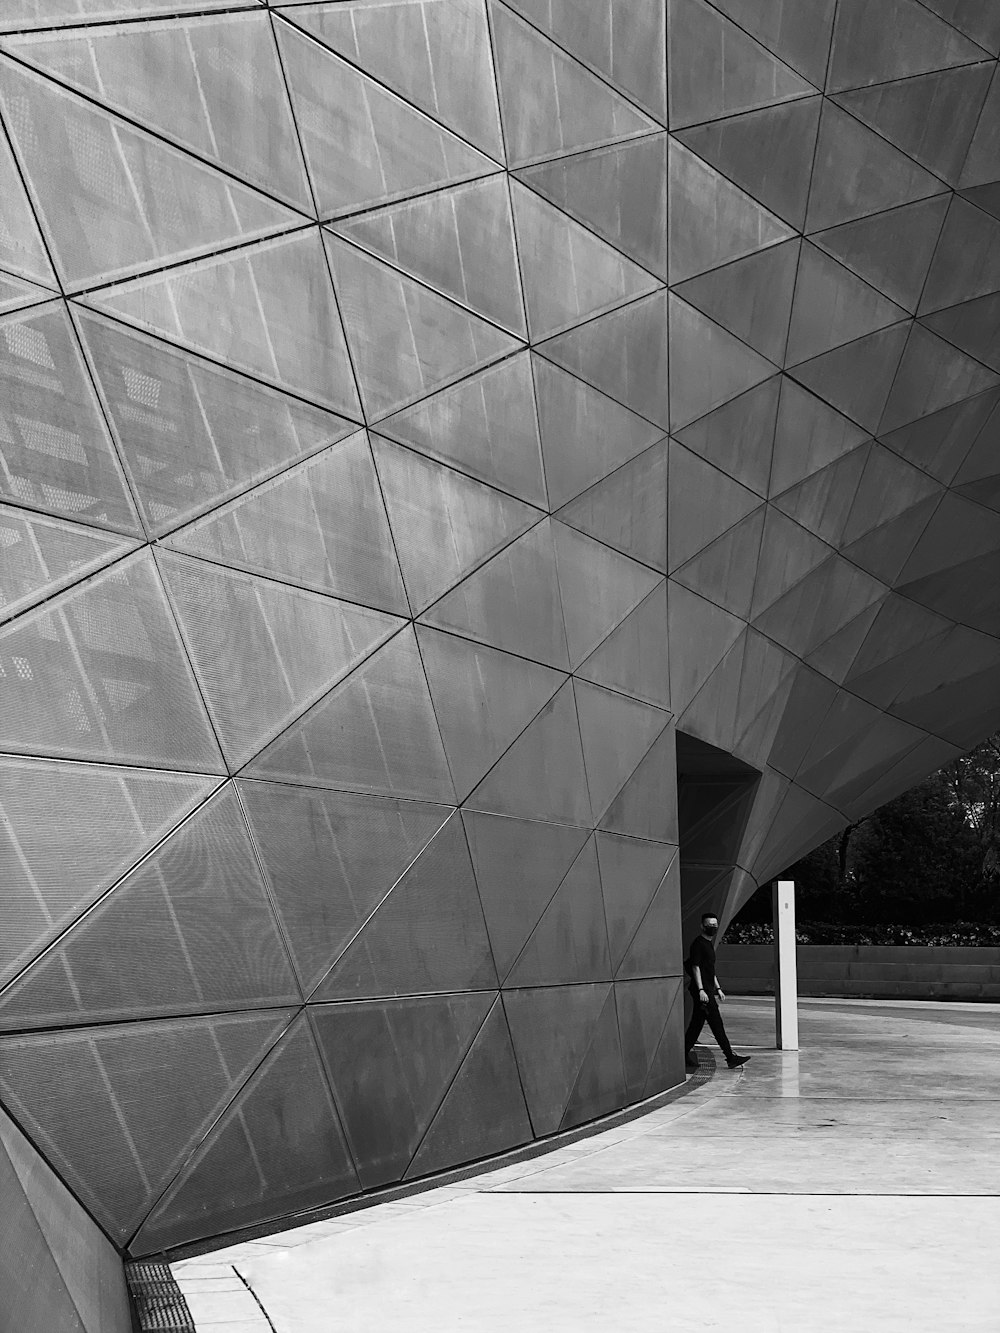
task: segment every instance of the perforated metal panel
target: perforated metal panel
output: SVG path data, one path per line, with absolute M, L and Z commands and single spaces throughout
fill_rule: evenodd
M 562 669 L 569 668 L 559 586 L 551 528 L 544 520 L 494 557 L 425 613 L 422 619 L 431 624 Z
M 616 970 L 632 937 L 675 855 L 674 846 L 599 832 L 596 840 L 610 948 L 613 964 Z
M 60 78 L 125 115 L 161 133 L 238 176 L 296 206 L 308 208 L 308 193 L 289 106 L 266 15 L 251 11 L 215 19 L 132 26 L 104 26 L 10 40 L 21 59 Z M 144 0 L 130 8 L 146 19 L 163 10 L 171 13 L 227 7 L 220 0 L 202 5 Z M 76 3 L 74 16 L 97 19 L 126 15 L 125 4 Z M 168 99 L 158 96 L 159 82 L 143 76 L 148 68 L 156 68 L 176 95 Z M 43 10 L 51 8 L 50 21 L 58 16 L 59 6 L 31 4 L 32 14 L 44 20 Z
M 565 1108 L 559 1128 L 565 1128 L 604 1114 L 621 1105 L 625 1097 L 625 1081 L 614 988 L 610 988 L 593 1031 L 588 1050 Z
M 43 302 L 51 297 L 51 291 L 13 274 L 4 273 L 0 275 L 0 315 Z
M 3 758 L 0 762 L 0 810 L 3 816 L 2 855 L 5 910 L 0 916 L 0 978 L 9 979 L 43 944 L 100 895 L 211 791 L 218 779 L 55 761 Z
M 259 580 L 203 562 L 161 553 L 159 561 L 221 741 L 232 768 L 238 768 L 392 634 L 401 625 L 399 618 L 274 582 Z
M 249 1074 L 291 1015 L 274 1011 L 255 1014 L 106 1026 L 74 1032 L 0 1038 L 0 1091 L 23 1125 L 109 1234 L 124 1243 L 190 1149 L 203 1136 L 239 1083 Z
M 445 991 L 497 989 L 498 982 L 461 818 L 455 813 L 391 890 L 315 992 L 315 1000 Z
M 665 1031 L 675 1005 L 683 1011 L 681 978 L 656 978 L 630 982 L 616 981 L 614 988 L 621 1038 L 622 1054 L 627 1094 L 632 1101 L 661 1090 L 669 1084 L 659 1085 L 666 1072 L 659 1066 L 652 1070 L 658 1052 L 664 1044 Z M 654 1086 L 646 1087 L 652 1071 Z
M 540 347 L 541 352 L 633 411 L 645 417 L 665 431 L 668 427 L 669 303 L 664 292 L 659 290 L 646 297 L 546 341 Z M 637 496 L 636 518 L 652 523 L 653 515 L 664 497 L 652 489 L 641 498 Z M 650 189 L 656 191 L 655 164 Z M 661 563 L 658 552 L 654 563 Z
M 305 154 L 321 217 L 329 218 L 497 169 L 473 149 L 295 29 L 283 23 L 277 26 L 277 35 L 299 121 Z
M 503 158 L 496 93 L 491 66 L 489 33 L 484 9 L 478 0 L 449 0 L 448 6 L 421 4 L 412 0 L 388 7 L 375 0 L 350 0 L 346 3 L 299 10 L 292 16 L 295 22 L 337 52 L 343 54 L 418 107 L 436 117 L 497 161 Z M 473 75 L 466 80 L 453 78 L 456 62 Z
M 491 0 L 490 8 L 503 123 L 508 142 L 508 162 L 513 167 L 537 158 L 554 156 L 647 132 L 656 125 L 634 108 L 629 101 L 588 72 L 557 45 L 537 35 L 522 20 Z
M 313 228 L 280 239 L 238 249 L 174 270 L 90 294 L 86 303 L 306 398 L 315 403 L 360 420 L 359 404 L 320 239 Z
M 408 1178 L 428 1174 L 458 1162 L 486 1157 L 512 1148 L 531 1139 L 531 1129 L 503 1007 L 497 999 L 427 1131 L 407 1172 Z
M 658 441 L 663 431 L 589 385 L 540 358 L 532 357 L 538 406 L 539 422 L 549 496 L 553 509 L 566 503 Z
M 526 327 L 517 273 L 517 261 L 507 179 L 500 174 L 484 180 L 421 196 L 335 225 L 331 229 L 375 255 L 390 262 L 519 337 L 526 339 Z
M 26 279 L 55 288 L 55 278 L 13 155 L 5 138 L 0 145 L 0 183 L 5 201 L 4 227 L 0 244 L 0 261 L 4 268 Z
M 655 572 L 560 523 L 552 523 L 552 531 L 556 555 L 570 660 L 574 667 L 580 664 L 626 617 L 657 585 L 659 578 Z
M 168 543 L 177 549 L 404 615 L 409 611 L 377 477 L 364 433 L 360 432 L 305 464 L 284 473 L 273 483 L 259 487 L 192 526 L 173 534 Z
M 597 858 L 593 839 L 589 839 L 549 902 L 506 979 L 505 986 L 558 985 L 611 979 L 611 966 Z
M 503 981 L 556 890 L 588 838 L 586 829 L 496 816 L 465 810 L 462 815 L 471 851 L 495 963 Z
M 639 139 L 554 159 L 517 171 L 517 176 L 560 208 L 587 225 L 629 257 L 663 280 L 667 275 L 667 135 L 650 134 Z M 629 14 L 629 10 L 609 9 L 612 26 L 619 14 Z
M 595 1027 L 611 994 L 609 984 L 580 985 L 504 991 L 503 1001 L 534 1133 L 539 1136 L 554 1132 L 560 1125 L 595 1032 Z
M 665 708 L 670 704 L 669 672 L 667 666 L 667 586 L 665 580 L 648 595 L 594 651 L 576 671 L 578 676 Z
M 273 899 L 302 986 L 308 995 L 368 916 L 450 814 L 447 806 L 251 781 L 239 781 L 239 788 Z
M 540 519 L 540 512 L 512 498 L 375 436 L 372 443 L 411 606 L 416 614 L 478 566 Z
M 0 658 L 5 672 L 2 725 L 6 746 L 17 751 L 210 772 L 225 771 L 150 553 L 144 552 L 125 560 L 36 611 L 16 620 L 0 636 Z
M 0 806 L 0 1096 L 101 1222 L 126 1239 L 174 1185 L 150 1234 L 178 1242 L 445 1166 L 581 1120 L 680 1081 L 683 1013 L 670 996 L 693 915 L 708 905 L 728 919 L 760 881 L 1000 724 L 998 400 L 1000 28 L 981 4 L 660 0 L 358 0 L 263 6 L 255 0 L 7 0 L 0 15 Z M 713 806 L 697 773 L 678 803 L 675 733 L 715 747 L 761 777 Z M 240 1092 L 295 1011 L 317 994 L 324 1072 L 298 1035 Z M 327 1078 L 361 1175 L 343 1170 Z
M 70 287 L 82 287 L 97 278 L 111 278 L 294 227 L 300 218 L 271 200 L 207 169 L 186 155 L 16 66 L 6 63 L 0 70 L 0 100 L 11 123 L 15 145 L 32 180 L 61 275 Z
M 12 0 L 10 10 L 0 22 L 0 29 L 7 30 L 38 28 L 83 17 L 93 20 L 135 17 L 140 11 L 146 16 L 167 10 L 175 13 L 193 10 L 206 11 L 224 7 L 230 0 Z
M 669 1005 L 666 1022 L 659 1043 L 651 1060 L 642 1092 L 642 1096 L 650 1096 L 683 1082 L 685 1076 L 683 1064 L 684 1058 L 684 1044 L 685 1018 L 683 996 L 685 991 L 679 979 L 673 983 L 676 988 L 673 1001 Z M 668 1003 L 665 997 L 664 1006 Z
M 660 734 L 610 806 L 601 823 L 602 829 L 673 843 L 677 837 L 676 810 L 676 787 L 677 779 L 674 755 L 674 729 L 668 725 Z
M 681 897 L 682 874 L 680 857 L 675 855 L 632 938 L 615 975 L 619 978 L 632 978 L 642 976 L 675 976 L 680 973 L 684 951 L 682 932 Z M 704 903 L 699 906 L 699 911 L 710 910 Z
M 296 1003 L 300 998 L 265 890 L 234 787 L 229 783 L 92 910 L 47 954 L 0 995 L 0 1028 L 24 1028 Z
M 29 606 L 42 595 L 46 596 L 94 571 L 127 551 L 132 543 L 110 534 L 37 516 L 0 505 L 0 545 L 4 550 L 4 566 L 0 576 L 0 621 Z
M 150 532 L 159 534 L 349 433 L 354 424 L 331 412 L 326 412 L 77 306 L 72 310 L 96 374 L 96 380 Z
M 668 453 L 665 441 L 654 445 L 595 484 L 560 509 L 557 514 L 561 521 L 650 566 L 665 571 L 667 558 L 667 473 Z
M 362 1184 L 366 1189 L 401 1178 L 493 1002 L 495 994 L 484 993 L 310 1006 L 310 1013 Z
M 379 422 L 379 432 L 452 464 L 531 503 L 545 506 L 545 492 L 530 357 L 524 352 Z
M 394 269 L 324 232 L 324 241 L 340 297 L 347 336 L 357 370 L 363 401 L 370 420 L 386 415 L 518 349 L 522 344 L 496 327 Z
M 601 816 L 670 719 L 670 714 L 582 682 L 577 682 L 574 687 L 592 807 L 595 817 Z
M 341 788 L 449 802 L 455 800 L 453 787 L 412 629 L 406 628 L 269 746 L 247 769 L 252 775 Z
M 358 1191 L 359 1186 L 308 1022 L 303 1014 L 276 1046 L 152 1213 L 130 1247 L 131 1253 L 150 1253 L 196 1235 L 209 1236 L 221 1230 L 329 1203 Z
M 416 636 L 457 794 L 465 796 L 564 682 L 565 677 L 551 668 L 420 625 Z
M 473 809 L 589 826 L 592 820 L 578 719 L 572 685 L 568 681 L 545 706 L 468 799 L 467 805 Z
M 657 280 L 573 220 L 518 183 L 512 181 L 511 192 L 520 261 L 524 275 L 525 301 L 529 331 L 533 342 L 558 333 L 629 299 L 643 296 L 658 286 Z
M 89 381 L 64 308 L 54 302 L 0 318 L 0 419 L 2 423 L 0 493 L 8 500 L 67 517 L 135 534 L 139 526 L 121 469 Z

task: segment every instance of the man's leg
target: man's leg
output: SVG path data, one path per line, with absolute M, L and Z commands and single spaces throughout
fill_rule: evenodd
M 696 995 L 692 995 L 693 1005 L 692 1015 L 685 1034 L 684 1045 L 686 1059 L 691 1059 L 694 1045 L 697 1041 L 705 1022 L 706 1014 L 704 1007 L 699 1003 Z
M 727 1060 L 731 1061 L 734 1057 L 733 1049 L 727 1036 L 718 1003 L 713 995 L 709 1000 L 708 1005 L 704 1007 L 703 1021 L 706 1020 L 715 1039 Z

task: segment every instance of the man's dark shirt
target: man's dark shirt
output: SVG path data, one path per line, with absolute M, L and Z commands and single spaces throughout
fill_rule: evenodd
M 684 967 L 691 981 L 692 991 L 697 989 L 693 976 L 693 968 L 697 966 L 701 970 L 702 988 L 712 997 L 716 981 L 715 963 L 716 953 L 714 943 L 700 935 L 694 940 Z

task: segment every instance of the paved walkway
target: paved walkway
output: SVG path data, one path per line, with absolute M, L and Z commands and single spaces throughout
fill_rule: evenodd
M 1000 1006 L 802 1000 L 800 1054 L 767 1050 L 773 1023 L 771 1003 L 741 998 L 728 1002 L 727 1021 L 735 1046 L 754 1055 L 744 1072 L 732 1073 L 721 1062 L 712 1078 L 665 1108 L 548 1154 L 446 1187 L 177 1264 L 174 1268 L 201 1333 L 569 1333 L 727 1329 L 728 1333 L 964 1333 L 1000 1330 L 1000 1120 L 997 1113 L 1000 1036 Z

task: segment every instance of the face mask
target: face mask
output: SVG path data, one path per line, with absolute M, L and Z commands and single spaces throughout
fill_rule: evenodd
M 704 933 L 713 938 L 717 933 L 718 929 L 718 925 L 710 925 L 706 924 L 703 928 Z

